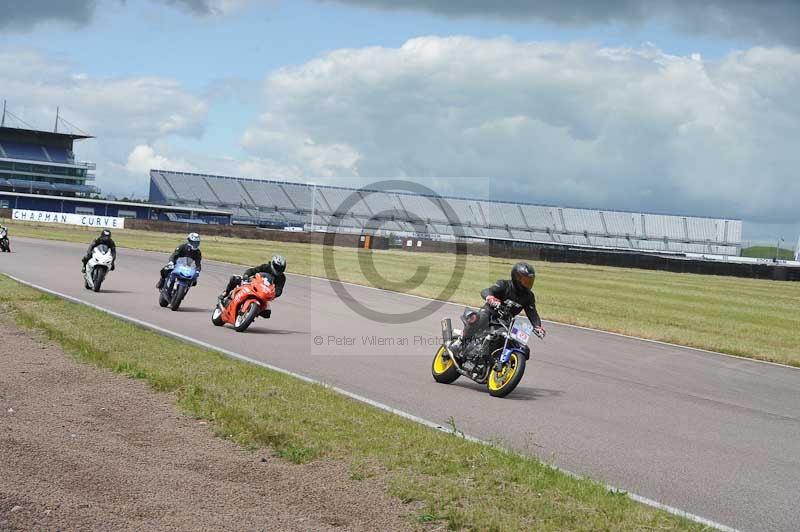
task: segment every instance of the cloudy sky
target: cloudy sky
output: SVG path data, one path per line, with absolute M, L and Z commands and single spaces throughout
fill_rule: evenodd
M 98 137 L 77 144 L 78 157 L 98 162 L 97 185 L 106 193 L 147 196 L 150 167 L 342 185 L 364 185 L 381 178 L 411 178 L 447 195 L 518 200 L 543 204 L 744 219 L 744 239 L 795 242 L 800 231 L 800 4 L 791 0 L 712 0 L 701 4 L 690 0 L 564 0 L 560 1 L 394 0 L 61 0 L 0 1 L 0 96 L 15 115 L 34 127 L 52 129 L 57 105 L 70 123 Z M 24 125 L 8 117 L 6 125 Z

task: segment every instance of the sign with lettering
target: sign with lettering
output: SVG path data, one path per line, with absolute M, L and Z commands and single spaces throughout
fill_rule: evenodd
M 63 213 L 18 209 L 13 209 L 12 216 L 13 220 L 73 225 L 89 227 L 96 227 L 124 229 L 124 218 L 83 214 Z

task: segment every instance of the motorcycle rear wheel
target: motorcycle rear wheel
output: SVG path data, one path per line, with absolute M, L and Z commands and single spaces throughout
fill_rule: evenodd
M 452 360 L 447 352 L 446 347 L 442 344 L 435 355 L 432 364 L 431 370 L 434 380 L 439 383 L 449 384 L 455 381 L 460 375 L 453 360 Z
M 497 371 L 493 368 L 490 372 L 487 387 L 490 394 L 495 397 L 504 397 L 513 391 L 522 379 L 526 366 L 526 361 L 524 356 L 517 352 L 512 352 L 507 363 L 505 364 L 500 372 Z

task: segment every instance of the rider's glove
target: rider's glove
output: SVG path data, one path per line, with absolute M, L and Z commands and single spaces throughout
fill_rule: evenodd
M 174 263 L 170 261 L 170 262 L 167 263 L 166 268 L 169 269 L 174 269 Z
M 496 308 L 500 306 L 501 304 L 501 300 L 494 296 L 491 295 L 486 298 L 487 305 L 488 303 L 491 307 Z
M 544 328 L 541 326 L 536 326 L 533 331 L 535 335 L 542 339 L 546 336 L 546 332 Z

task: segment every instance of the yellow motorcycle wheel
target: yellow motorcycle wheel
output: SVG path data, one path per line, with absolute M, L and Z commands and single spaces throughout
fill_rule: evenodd
M 525 357 L 517 352 L 512 352 L 507 363 L 503 367 L 501 371 L 491 370 L 487 384 L 490 395 L 497 397 L 504 397 L 514 390 L 521 380 L 525 370 L 526 362 Z
M 436 382 L 447 384 L 454 382 L 460 375 L 453 361 L 447 352 L 446 348 L 443 344 L 437 351 L 432 362 L 432 375 Z

